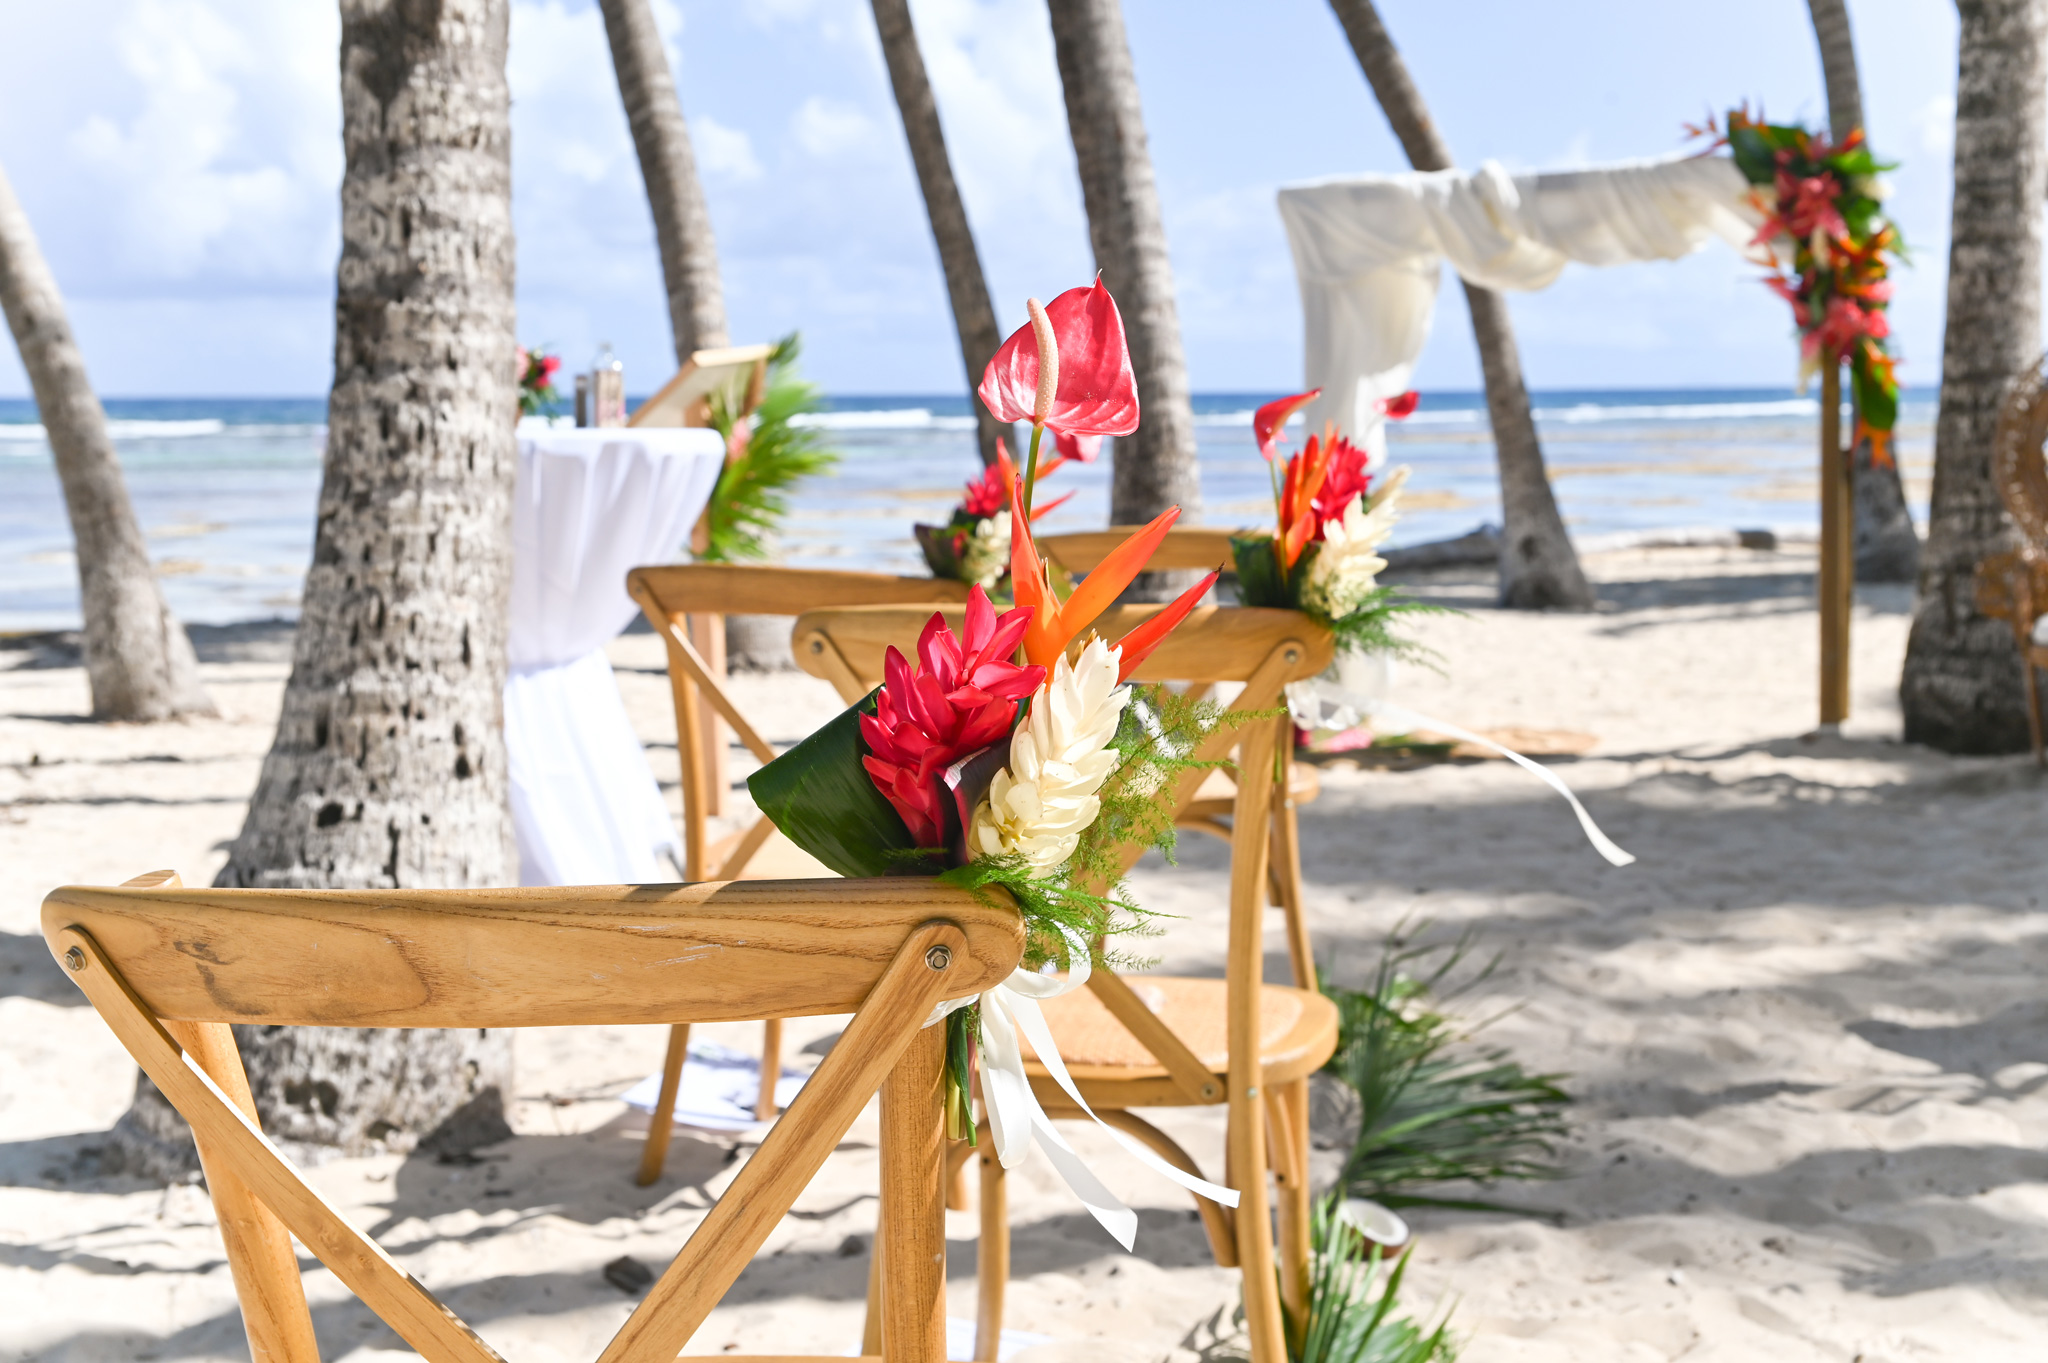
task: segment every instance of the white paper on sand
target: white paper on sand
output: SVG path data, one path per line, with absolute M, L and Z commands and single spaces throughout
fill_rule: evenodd
M 676 1124 L 717 1131 L 749 1131 L 765 1125 L 753 1115 L 760 1087 L 760 1063 L 757 1057 L 709 1043 L 690 1047 L 680 1080 L 674 1115 Z M 659 1096 L 661 1073 L 648 1075 L 620 1096 L 623 1102 L 640 1111 L 651 1112 Z M 809 1076 L 805 1071 L 784 1067 L 775 1086 L 777 1107 L 786 1109 Z

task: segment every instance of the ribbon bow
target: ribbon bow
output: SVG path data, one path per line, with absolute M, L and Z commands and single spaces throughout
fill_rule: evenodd
M 1062 1180 L 1079 1197 L 1089 1212 L 1128 1252 L 1134 1243 L 1138 1217 L 1102 1183 L 1058 1132 L 1031 1090 L 1019 1038 L 1028 1042 L 1051 1077 L 1074 1104 L 1143 1164 L 1193 1193 L 1233 1208 L 1239 1204 L 1238 1192 L 1185 1173 L 1097 1116 L 1083 1097 L 1065 1067 L 1038 1003 L 1085 985 L 1091 971 L 1087 946 L 1070 928 L 1059 927 L 1069 946 L 1070 969 L 1066 977 L 1019 967 L 1006 981 L 981 994 L 980 1057 L 981 1091 L 999 1161 L 1005 1169 L 1015 1169 L 1031 1146 L 1034 1134 Z M 963 998 L 939 1005 L 925 1025 L 932 1025 L 970 1001 Z

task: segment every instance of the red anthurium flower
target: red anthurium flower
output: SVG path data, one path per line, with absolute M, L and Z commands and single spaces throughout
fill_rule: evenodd
M 1377 408 L 1382 415 L 1394 420 L 1404 420 L 1415 412 L 1419 404 L 1419 391 L 1409 390 L 1390 398 L 1381 398 L 1377 400 Z
M 945 769 L 961 758 L 1008 737 L 1017 719 L 1018 702 L 1035 691 L 1045 678 L 1043 666 L 1019 666 L 1009 660 L 1031 619 L 1029 611 L 1017 608 L 997 617 L 982 588 L 975 587 L 968 598 L 962 636 L 956 637 L 936 612 L 918 640 L 919 665 L 915 670 L 893 646 L 886 655 L 884 681 L 874 714 L 860 717 L 860 731 L 870 753 L 861 760 L 875 786 L 904 820 L 919 847 L 945 846 L 949 835 L 947 820 L 952 802 L 942 780 Z
M 1140 410 L 1122 322 L 1113 299 L 1098 279 L 1092 286 L 1067 290 L 1042 309 L 1033 303 L 1033 322 L 1015 332 L 989 362 L 977 392 L 991 413 L 1003 421 L 1027 421 L 1074 435 L 1128 435 L 1138 427 Z M 1041 390 L 1041 369 L 1053 380 L 1049 392 Z
M 1104 437 L 1099 434 L 1079 434 L 1056 428 L 1053 432 L 1057 452 L 1062 461 L 1069 459 L 1083 463 L 1090 463 L 1099 456 Z M 1039 476 L 1043 476 L 1051 470 L 1050 465 L 1041 467 Z
M 1261 406 L 1254 412 L 1253 427 L 1256 443 L 1261 454 L 1269 463 L 1275 459 L 1277 439 L 1283 427 L 1295 412 L 1320 396 L 1322 390 L 1318 388 L 1309 392 L 1287 396 Z

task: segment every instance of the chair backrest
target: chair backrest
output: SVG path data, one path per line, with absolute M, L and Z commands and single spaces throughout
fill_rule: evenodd
M 884 1089 L 883 1158 L 920 1167 L 884 1184 L 887 1356 L 932 1363 L 944 1359 L 942 1280 L 941 1142 L 944 1029 L 922 1027 L 935 1003 L 976 993 L 1007 977 L 1022 956 L 1019 915 L 927 880 L 811 882 L 472 891 L 183 890 L 160 873 L 119 888 L 64 887 L 45 898 L 42 923 L 52 953 L 195 1132 L 257 1356 L 285 1363 L 318 1363 L 302 1289 L 280 1221 L 429 1363 L 503 1363 L 491 1348 L 313 1190 L 256 1126 L 228 1023 L 390 1027 L 507 1026 L 750 1018 L 855 1009 L 843 1038 L 605 1350 L 599 1363 L 671 1363 L 880 1086 Z
M 1231 969 L 1256 973 L 1270 852 L 1268 829 L 1275 797 L 1284 798 L 1290 780 L 1293 748 L 1291 723 L 1281 709 L 1285 685 L 1323 672 L 1335 655 L 1331 632 L 1297 611 L 1208 607 L 1193 610 L 1136 671 L 1136 681 L 1243 684 L 1217 729 L 1191 756 L 1206 763 L 1224 760 L 1235 746 L 1238 777 L 1232 811 Z M 806 611 L 796 622 L 791 643 L 799 668 L 833 682 L 850 703 L 880 682 L 887 647 L 908 651 L 933 612 L 894 606 Z M 1114 972 L 1102 970 L 1090 975 L 1090 989 L 1169 1071 L 1178 1086 L 1199 1102 L 1220 1096 L 1206 1068 Z M 1117 639 L 1164 607 L 1160 605 L 1113 607 L 1093 627 L 1105 639 Z M 1187 810 L 1208 772 L 1190 769 L 1160 795 L 1177 819 Z M 1256 989 L 1232 990 L 1232 1009 L 1258 1009 Z M 965 611 L 947 606 L 940 611 L 957 632 Z M 1146 849 L 1130 845 L 1121 850 L 1126 870 Z
M 953 580 L 772 566 L 702 563 L 640 567 L 629 572 L 626 587 L 666 646 L 681 765 L 686 879 L 728 880 L 740 876 L 774 830 L 769 822 L 759 819 L 714 845 L 707 836 L 707 819 L 722 811 L 719 795 L 725 787 L 721 719 L 759 761 L 766 763 L 776 755 L 735 705 L 725 684 L 721 633 L 693 628 L 692 622 L 736 614 L 793 616 L 814 606 L 965 602 L 969 587 Z
M 2033 368 L 2013 381 L 2001 406 L 1993 444 L 1993 476 L 2001 497 L 2022 537 L 2028 558 L 2048 557 L 2048 447 L 2048 388 L 2048 356 L 2044 356 Z
M 1202 527 L 1177 527 L 1169 531 L 1150 561 L 1150 568 L 1165 571 L 1204 571 L 1232 563 L 1231 537 L 1240 532 Z M 1091 571 L 1113 550 L 1141 527 L 1125 526 L 1103 530 L 1047 535 L 1035 541 L 1043 555 L 1072 573 L 1081 574 Z

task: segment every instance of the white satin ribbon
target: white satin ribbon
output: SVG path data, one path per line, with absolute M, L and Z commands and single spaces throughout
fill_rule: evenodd
M 1631 865 L 1637 858 L 1619 847 L 1600 829 L 1572 791 L 1557 774 L 1505 746 L 1472 731 L 1375 698 L 1365 696 L 1320 677 L 1289 684 L 1285 691 L 1293 722 L 1306 728 L 1351 728 L 1366 716 L 1409 729 L 1426 729 L 1497 752 L 1545 782 L 1566 799 L 1593 848 L 1614 867 Z
M 1127 1252 L 1134 1244 L 1138 1218 L 1095 1175 L 1056 1129 L 1031 1090 L 1019 1039 L 1029 1042 L 1039 1060 L 1070 1100 L 1143 1164 L 1193 1193 L 1233 1208 L 1239 1204 L 1239 1192 L 1185 1173 L 1124 1133 L 1104 1123 L 1083 1098 L 1065 1067 L 1038 1003 L 1083 986 L 1091 973 L 1086 944 L 1063 925 L 1059 930 L 1070 945 L 1070 971 L 1065 977 L 1018 968 L 1004 983 L 980 995 L 981 1025 L 979 1038 L 981 1093 L 999 1160 L 1005 1169 L 1015 1168 L 1029 1150 L 1034 1134 L 1058 1174 L 1094 1217 Z M 927 1027 L 970 1001 L 962 998 L 938 1006 Z

